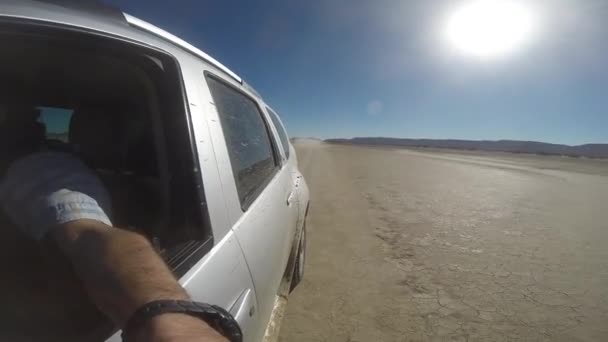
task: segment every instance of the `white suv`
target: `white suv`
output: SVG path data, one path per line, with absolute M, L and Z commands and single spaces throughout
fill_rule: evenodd
M 88 2 L 4 0 L 0 2 L 0 78 L 0 126 L 20 122 L 2 138 L 11 142 L 10 152 L 1 155 L 9 159 L 35 146 L 72 152 L 98 173 L 112 195 L 116 226 L 142 231 L 149 238 L 195 300 L 217 304 L 229 310 L 240 323 L 246 341 L 262 341 L 278 301 L 302 279 L 305 245 L 305 222 L 309 201 L 308 187 L 298 169 L 296 155 L 279 117 L 261 97 L 236 74 L 200 50 L 161 29 L 112 8 Z M 15 281 L 3 281 L 3 293 L 10 295 L 4 304 L 0 340 L 120 340 L 118 332 L 90 306 L 69 270 L 53 260 L 53 252 L 37 254 L 35 243 L 18 234 L 18 230 L 6 227 L 3 253 L 29 253 L 12 275 Z

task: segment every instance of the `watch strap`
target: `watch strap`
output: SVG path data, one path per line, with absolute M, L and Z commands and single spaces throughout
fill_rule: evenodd
M 238 323 L 230 313 L 219 306 L 187 300 L 156 300 L 143 305 L 134 312 L 123 328 L 122 336 L 123 342 L 128 342 L 130 334 L 151 318 L 164 313 L 181 313 L 196 317 L 204 321 L 221 334 L 232 342 L 242 342 L 242 333 Z

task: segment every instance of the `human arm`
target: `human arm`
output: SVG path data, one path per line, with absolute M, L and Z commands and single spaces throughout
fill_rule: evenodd
M 51 238 L 69 259 L 93 302 L 122 329 L 135 310 L 144 304 L 157 299 L 189 299 L 188 294 L 179 284 L 147 239 L 140 234 L 111 227 L 111 211 L 107 194 L 97 177 L 81 163 L 67 154 L 46 153 L 42 155 L 27 157 L 13 164 L 0 184 L 0 203 L 4 210 L 21 229 L 35 239 Z M 214 342 L 226 340 L 202 320 L 183 314 L 162 314 L 149 320 L 129 337 L 135 341 L 204 341 Z
M 136 309 L 149 302 L 162 299 L 187 300 L 191 298 L 175 279 L 170 271 L 145 237 L 137 233 L 113 228 L 94 220 L 81 219 L 62 224 L 51 231 L 51 235 L 63 252 L 71 261 L 77 274 L 82 281 L 92 301 L 119 326 L 123 326 Z M 135 341 L 226 341 L 223 337 L 201 320 L 184 314 L 165 314 L 152 319 L 135 334 Z

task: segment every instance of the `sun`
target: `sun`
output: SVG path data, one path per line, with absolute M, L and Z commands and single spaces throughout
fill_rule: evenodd
M 462 53 L 486 59 L 503 56 L 508 54 L 525 45 L 533 35 L 536 22 L 532 10 L 520 2 L 505 0 L 475 0 L 464 4 L 453 12 L 448 18 L 445 34 L 450 44 Z

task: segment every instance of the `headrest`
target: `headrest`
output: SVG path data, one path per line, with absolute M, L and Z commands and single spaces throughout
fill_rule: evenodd
M 72 116 L 70 123 L 69 134 L 69 142 L 78 156 L 81 157 L 91 168 L 114 170 L 119 169 L 123 160 L 124 148 L 124 128 L 120 123 L 120 115 L 115 111 L 89 107 L 83 107 L 76 110 Z
M 5 104 L 0 107 L 0 175 L 12 161 L 38 150 L 43 143 L 45 138 L 45 126 L 38 121 L 39 111 L 34 105 L 7 105 Z

